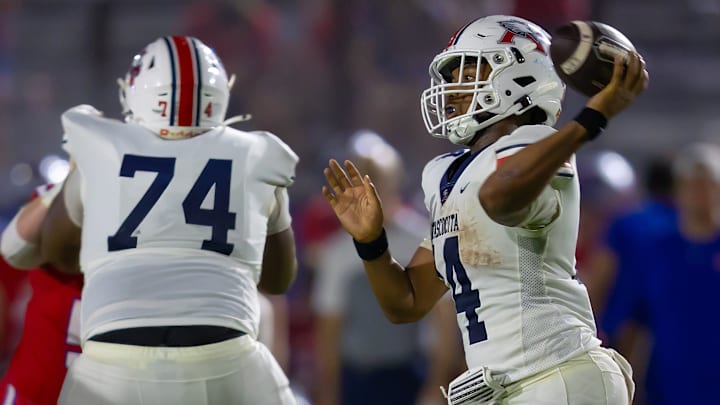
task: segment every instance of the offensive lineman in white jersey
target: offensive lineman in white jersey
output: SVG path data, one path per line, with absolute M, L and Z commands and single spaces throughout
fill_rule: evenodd
M 259 317 L 258 288 L 273 295 L 285 292 L 295 277 L 296 263 L 286 188 L 293 182 L 297 157 L 288 146 L 270 132 L 244 132 L 227 127 L 224 121 L 231 83 L 214 51 L 193 37 L 163 37 L 149 44 L 133 61 L 130 71 L 120 83 L 120 95 L 127 123 L 105 118 L 90 106 L 72 108 L 61 116 L 65 134 L 64 146 L 77 164 L 43 225 L 42 253 L 53 262 L 63 265 L 68 240 L 55 236 L 72 227 L 82 227 L 80 263 L 86 282 L 83 292 L 81 337 L 84 351 L 67 373 L 59 404 L 295 404 L 288 380 L 266 347 L 257 341 Z
M 422 111 L 429 133 L 469 148 L 436 157 L 425 166 L 422 182 L 426 206 L 432 218 L 431 236 L 421 244 L 406 268 L 393 260 L 383 228 L 382 207 L 369 177 L 358 172 L 352 162 L 346 161 L 343 168 L 334 159 L 324 171 L 329 186 L 322 191 L 346 230 L 352 235 L 379 303 L 391 322 L 412 322 L 424 317 L 448 288 L 452 290 L 469 370 L 449 384 L 448 404 L 630 404 L 634 389 L 628 363 L 615 352 L 600 347 L 586 289 L 576 278 L 574 255 L 579 217 L 579 188 L 573 152 L 604 129 L 608 119 L 625 109 L 647 86 L 648 76 L 642 59 L 635 52 L 629 55 L 625 75 L 623 59 L 617 59 L 611 84 L 587 102 L 586 108 L 571 122 L 557 130 L 551 127 L 556 121 L 565 89 L 548 55 L 550 37 L 542 28 L 528 21 L 510 16 L 492 16 L 475 20 L 457 32 L 430 65 L 431 86 L 422 94 Z

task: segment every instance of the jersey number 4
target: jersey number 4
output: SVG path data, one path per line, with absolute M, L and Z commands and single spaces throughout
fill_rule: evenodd
M 459 243 L 457 235 L 446 239 L 444 245 L 443 254 L 446 266 L 446 278 L 452 289 L 457 314 L 464 313 L 468 322 L 467 327 L 469 344 L 474 344 L 487 340 L 487 333 L 484 321 L 479 321 L 477 310 L 481 305 L 479 291 L 472 288 L 471 282 L 464 267 L 460 261 L 459 250 Z M 460 285 L 460 293 L 457 292 L 456 283 L 455 279 Z
M 182 204 L 186 224 L 204 225 L 212 228 L 211 239 L 202 241 L 202 249 L 228 255 L 232 252 L 234 245 L 227 242 L 228 230 L 235 229 L 236 214 L 229 211 L 232 160 L 210 159 L 188 193 Z M 108 238 L 108 251 L 116 251 L 137 247 L 137 237 L 131 235 L 157 202 L 170 183 L 174 175 L 175 158 L 141 156 L 137 155 L 124 155 L 119 176 L 132 178 L 139 171 L 154 172 L 158 174 L 145 193 L 120 226 L 116 233 Z M 214 205 L 212 209 L 201 208 L 202 203 L 214 186 Z

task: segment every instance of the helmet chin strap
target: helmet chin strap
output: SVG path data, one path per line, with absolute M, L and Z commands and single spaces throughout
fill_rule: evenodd
M 250 114 L 244 114 L 240 115 L 237 115 L 229 118 L 225 120 L 220 124 L 223 126 L 228 126 L 235 123 L 247 121 L 252 119 L 252 115 Z
M 483 125 L 476 120 L 474 116 L 462 117 L 450 131 L 448 136 L 448 140 L 455 144 L 469 146 L 474 138 L 477 131 L 483 128 Z
M 130 110 L 126 100 L 127 82 L 122 78 L 117 78 L 117 83 L 119 87 L 119 101 L 121 105 L 122 109 L 122 114 L 127 115 Z
M 217 127 L 225 127 L 235 123 L 247 121 L 253 118 L 251 114 L 236 115 L 225 120 L 216 127 L 197 127 L 193 126 L 185 127 L 175 127 L 174 126 L 175 131 L 171 130 L 171 127 L 166 128 L 166 133 L 162 133 L 162 129 L 158 129 L 151 125 L 147 125 L 144 121 L 129 114 L 125 118 L 125 122 L 138 124 L 150 130 L 162 138 L 171 140 L 180 139 L 185 139 L 200 135 Z

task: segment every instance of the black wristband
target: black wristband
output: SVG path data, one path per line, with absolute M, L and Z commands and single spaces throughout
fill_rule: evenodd
M 586 107 L 573 119 L 579 124 L 584 127 L 586 131 L 586 135 L 589 140 L 593 140 L 599 136 L 605 129 L 608 123 L 608 119 L 600 112 L 591 108 Z
M 380 236 L 371 242 L 365 243 L 359 242 L 353 238 L 354 245 L 360 258 L 365 261 L 369 261 L 377 259 L 385 253 L 389 246 L 386 234 L 384 227 Z

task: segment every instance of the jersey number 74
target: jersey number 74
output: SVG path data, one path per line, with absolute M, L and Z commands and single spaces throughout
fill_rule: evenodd
M 186 224 L 192 224 L 210 226 L 212 230 L 211 239 L 203 240 L 201 248 L 226 255 L 230 255 L 235 245 L 227 242 L 229 229 L 235 229 L 236 214 L 229 211 L 232 160 L 210 159 L 184 199 L 182 206 Z M 157 172 L 157 175 L 143 196 L 122 223 L 116 233 L 108 237 L 108 251 L 116 251 L 137 247 L 137 237 L 131 235 L 157 202 L 170 183 L 174 175 L 176 158 L 143 156 L 127 154 L 123 159 L 120 172 L 121 177 L 133 177 L 137 171 Z M 214 205 L 212 209 L 201 208 L 201 204 L 214 185 Z

